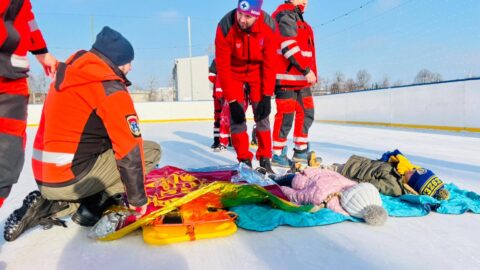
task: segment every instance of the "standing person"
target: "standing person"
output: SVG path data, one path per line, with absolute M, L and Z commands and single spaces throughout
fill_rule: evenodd
M 55 80 L 52 84 L 44 105 L 39 128 L 35 138 L 32 162 L 33 172 L 40 191 L 32 191 L 24 200 L 22 207 L 12 213 L 6 222 L 4 238 L 8 241 L 13 241 L 25 230 L 39 224 L 58 224 L 56 218 L 75 213 L 71 220 L 83 226 L 93 226 L 100 218 L 104 210 L 110 205 L 123 203 L 122 194 L 126 193 L 126 200 L 132 209 L 143 215 L 146 210 L 147 200 L 144 184 L 146 174 L 153 169 L 160 158 L 160 147 L 156 142 L 143 141 L 139 126 L 139 122 L 132 99 L 126 87 L 131 84 L 125 76 L 131 69 L 131 63 L 134 58 L 134 50 L 129 41 L 118 32 L 108 27 L 103 27 L 90 51 L 83 50 L 74 54 L 64 63 L 59 64 Z
M 0 173 L 0 208 L 11 191 L 13 184 L 17 183 L 24 164 L 24 154 L 26 139 L 26 132 L 27 108 L 29 93 L 27 81 L 29 66 L 26 52 L 31 52 L 44 68 L 47 75 L 51 76 L 55 73 L 57 60 L 48 51 L 47 46 L 35 20 L 30 0 L 18 1 L 2 1 L 0 3 Z
M 228 106 L 225 106 L 225 101 L 223 97 L 223 91 L 220 85 L 220 81 L 217 76 L 216 64 L 214 59 L 211 64 L 209 70 L 209 79 L 213 86 L 214 113 L 214 143 L 210 146 L 216 152 L 221 152 L 226 150 L 230 140 L 230 119 L 223 119 L 227 117 L 229 118 L 230 114 Z
M 289 0 L 278 7 L 273 16 L 278 26 L 278 46 L 275 93 L 276 97 L 277 111 L 275 118 L 273 136 L 273 154 L 272 163 L 277 166 L 290 167 L 290 161 L 287 157 L 287 138 L 295 119 L 294 136 L 293 140 L 295 145 L 294 150 L 293 160 L 297 162 L 306 162 L 309 149 L 308 138 L 308 132 L 314 120 L 314 104 L 310 87 L 317 82 L 317 73 L 313 30 L 303 17 L 303 13 L 307 6 L 309 0 Z
M 218 24 L 215 43 L 217 69 L 225 99 L 229 103 L 231 114 L 231 124 L 232 142 L 237 154 L 237 160 L 251 166 L 253 155 L 249 150 L 249 141 L 245 113 L 249 99 L 252 105 L 257 131 L 258 149 L 255 155 L 261 166 L 265 168 L 269 173 L 273 173 L 270 162 L 271 154 L 271 135 L 269 117 L 271 110 L 271 97 L 274 91 L 275 77 L 274 64 L 276 51 L 276 44 L 274 40 L 275 23 L 271 17 L 261 9 L 263 0 L 239 0 L 237 8 L 226 14 Z

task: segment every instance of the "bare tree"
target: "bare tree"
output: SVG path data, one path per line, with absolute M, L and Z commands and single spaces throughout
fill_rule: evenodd
M 323 78 L 319 76 L 317 77 L 317 81 L 311 88 L 312 95 L 320 95 L 322 91 L 322 84 Z
M 437 73 L 432 73 L 430 70 L 426 69 L 421 69 L 417 74 L 414 80 L 414 83 L 417 84 L 427 83 L 438 82 L 442 81 L 442 77 L 441 74 Z
M 431 80 L 431 82 L 441 82 L 442 80 L 442 75 L 439 73 L 433 73 Z
M 344 92 L 344 85 L 345 77 L 343 73 L 341 72 L 336 72 L 334 75 L 334 81 L 331 86 L 331 92 L 334 93 L 339 93 Z
M 349 78 L 345 83 L 345 91 L 347 92 L 351 92 L 358 89 L 355 81 L 351 78 Z
M 148 97 L 148 101 L 155 101 L 156 99 L 156 93 L 155 93 L 158 89 L 159 88 L 158 83 L 158 81 L 155 75 L 152 75 L 148 81 L 147 89 L 145 90 L 149 91 Z
M 362 69 L 363 70 L 358 71 L 356 76 L 357 78 L 357 82 L 356 82 L 358 89 L 363 90 L 367 89 L 370 83 L 371 77 L 371 76 L 366 70 Z
M 385 75 L 383 78 L 381 83 L 380 84 L 380 88 L 386 88 L 390 87 L 390 80 L 388 76 L 389 75 Z
M 43 73 L 44 72 L 36 74 L 30 73 L 28 78 L 28 82 L 29 88 L 31 95 L 31 103 L 35 104 L 41 102 L 39 103 L 43 103 L 45 99 L 46 94 L 48 93 L 49 83 L 45 74 Z
M 321 78 L 323 79 L 319 82 L 321 82 L 321 86 L 320 87 L 325 93 L 329 93 L 331 87 L 330 83 L 330 79 L 326 77 L 325 78 Z
M 404 83 L 400 80 L 398 80 L 394 82 L 392 86 L 396 87 L 404 85 L 402 84 Z

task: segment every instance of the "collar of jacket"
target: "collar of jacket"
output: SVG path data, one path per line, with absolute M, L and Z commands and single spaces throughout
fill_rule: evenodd
M 93 48 L 89 51 L 99 57 L 103 61 L 112 69 L 114 73 L 122 79 L 127 87 L 132 85 L 132 83 L 127 79 L 125 74 L 114 64 L 105 56 L 97 50 Z
M 280 10 L 287 10 L 292 11 L 298 14 L 302 21 L 304 21 L 303 16 L 304 10 L 304 6 L 302 5 L 296 5 L 298 6 L 293 5 L 290 1 L 285 1 L 285 3 L 280 6 L 279 9 Z

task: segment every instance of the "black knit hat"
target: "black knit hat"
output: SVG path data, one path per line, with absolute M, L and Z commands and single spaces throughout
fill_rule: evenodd
M 130 42 L 118 32 L 114 30 L 107 26 L 105 26 L 97 36 L 92 48 L 97 50 L 115 64 L 115 65 L 120 66 L 130 63 L 134 58 L 134 51 L 132 46 Z

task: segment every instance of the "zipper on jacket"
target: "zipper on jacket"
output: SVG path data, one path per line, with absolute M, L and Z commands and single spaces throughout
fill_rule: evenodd
M 245 73 L 247 77 L 248 75 L 250 64 L 250 59 L 251 61 L 250 56 L 250 34 L 247 34 L 247 68 Z

